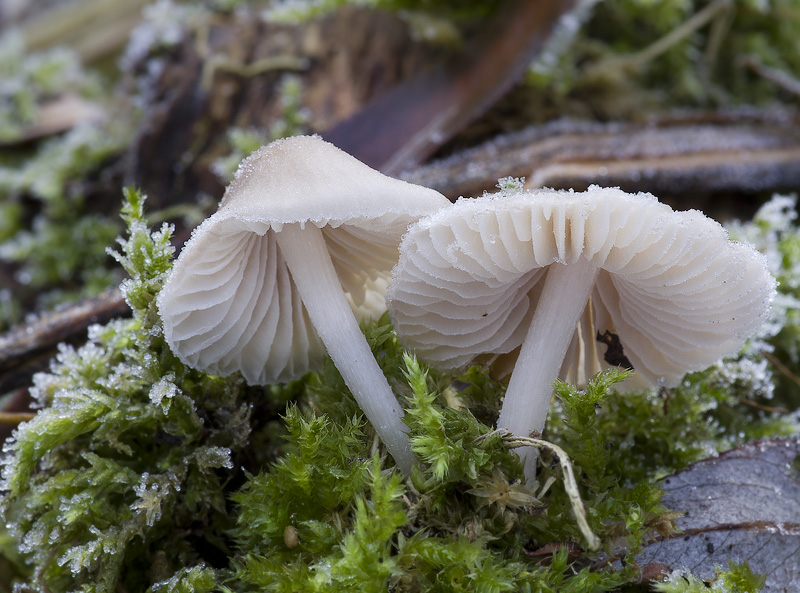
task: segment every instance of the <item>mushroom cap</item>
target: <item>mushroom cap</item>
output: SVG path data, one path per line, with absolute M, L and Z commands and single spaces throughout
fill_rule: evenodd
M 401 342 L 433 365 L 451 372 L 462 369 L 483 355 L 504 355 L 519 347 L 526 335 L 549 265 L 556 263 L 570 264 L 584 257 L 600 271 L 569 348 L 560 376 L 579 382 L 608 365 L 606 344 L 618 338 L 627 359 L 646 380 L 675 386 L 687 371 L 703 369 L 724 356 L 736 352 L 766 318 L 776 288 L 763 256 L 746 244 L 731 242 L 722 226 L 698 211 L 676 212 L 649 194 L 630 195 L 618 189 L 593 186 L 586 192 L 543 190 L 461 199 L 451 208 L 435 213 L 412 226 L 400 245 L 401 255 L 387 294 L 388 307 Z
M 401 237 L 411 222 L 451 203 L 438 192 L 384 176 L 317 136 L 299 136 L 273 142 L 244 159 L 224 195 L 218 211 L 196 228 L 176 261 L 157 301 L 167 342 L 178 357 L 189 366 L 225 376 L 240 371 L 251 385 L 289 381 L 320 365 L 326 351 L 310 321 L 273 235 L 288 223 L 312 224 L 321 229 L 345 295 L 357 318 L 376 317 L 385 311 L 384 295 Z

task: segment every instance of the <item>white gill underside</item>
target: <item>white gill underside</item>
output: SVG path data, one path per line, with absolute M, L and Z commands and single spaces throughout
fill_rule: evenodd
M 479 353 L 508 353 L 522 343 L 546 274 L 544 267 L 556 262 L 571 264 L 582 257 L 599 270 L 588 307 L 579 321 L 562 371 L 589 375 L 588 369 L 577 369 L 580 359 L 602 367 L 606 345 L 598 344 L 591 333 L 610 331 L 619 336 L 632 365 L 650 381 L 677 382 L 687 370 L 702 368 L 735 351 L 762 322 L 765 310 L 773 287 L 762 265 L 749 246 L 729 242 L 721 226 L 697 212 L 676 213 L 657 201 L 612 190 L 602 191 L 622 194 L 622 200 L 591 199 L 585 194 L 559 193 L 557 199 L 537 199 L 525 194 L 504 199 L 464 201 L 412 228 L 403 243 L 401 259 L 389 291 L 390 311 L 402 341 L 422 358 L 442 368 L 453 370 L 467 366 Z
M 271 232 L 262 224 L 261 234 L 250 229 L 232 229 L 220 221 L 215 237 L 201 245 L 187 245 L 159 299 L 159 306 L 164 324 L 165 335 L 174 352 L 189 366 L 226 376 L 240 370 L 250 384 L 266 384 L 296 379 L 310 369 L 319 369 L 325 354 L 325 349 L 309 319 Z M 369 231 L 342 226 L 323 229 L 334 267 L 346 292 L 346 298 L 357 319 L 380 316 L 385 310 L 384 294 L 391 267 L 396 261 L 396 248 L 389 239 L 380 239 Z

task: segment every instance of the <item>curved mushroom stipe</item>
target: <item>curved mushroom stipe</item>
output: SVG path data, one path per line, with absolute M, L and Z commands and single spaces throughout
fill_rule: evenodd
M 310 223 L 303 228 L 298 223 L 284 225 L 277 237 L 277 242 L 311 321 L 335 365 L 368 419 L 404 474 L 409 476 L 414 457 L 410 448 L 406 426 L 402 423 L 403 413 L 376 360 L 343 293 L 320 229 Z
M 523 436 L 543 432 L 553 388 L 554 371 L 561 368 L 580 318 L 585 310 L 599 271 L 594 265 L 584 258 L 580 258 L 571 265 L 555 263 L 549 269 L 529 327 L 508 385 L 505 399 L 497 424 L 497 428 L 506 428 L 516 435 Z M 525 464 L 525 476 L 535 477 L 536 473 L 535 463 L 538 456 L 538 449 L 528 448 L 520 452 Z
M 559 376 L 581 381 L 609 365 L 603 357 L 606 346 L 595 338 L 608 332 L 616 336 L 637 373 L 650 382 L 674 387 L 688 371 L 699 370 L 738 350 L 766 318 L 776 286 L 763 257 L 748 245 L 731 242 L 722 226 L 697 211 L 676 212 L 649 194 L 629 195 L 619 189 L 592 187 L 585 192 L 543 190 L 459 200 L 453 207 L 430 215 L 411 227 L 401 243 L 401 253 L 386 298 L 400 342 L 430 364 L 446 371 L 461 371 L 480 356 L 501 356 L 521 347 L 503 405 L 499 423 L 521 436 L 543 428 L 554 379 Z

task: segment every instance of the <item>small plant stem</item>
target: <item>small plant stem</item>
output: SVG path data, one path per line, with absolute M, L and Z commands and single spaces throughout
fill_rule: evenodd
M 30 421 L 35 417 L 35 413 L 15 412 L 0 412 L 0 424 L 15 425 L 21 424 L 23 422 Z
M 408 477 L 414 458 L 410 446 L 406 427 L 402 420 L 404 413 L 372 353 L 370 348 L 346 299 L 339 279 L 334 268 L 321 230 L 311 223 L 307 223 L 304 228 L 295 223 L 283 225 L 282 231 L 276 233 L 277 242 L 312 323 L 335 365 L 367 418 L 403 473 Z
M 775 355 L 768 351 L 762 349 L 761 354 L 782 374 L 797 385 L 800 385 L 800 378 L 778 359 Z
M 640 66 L 646 64 L 667 51 L 704 26 L 714 18 L 718 12 L 731 8 L 732 3 L 728 0 L 717 0 L 707 5 L 682 24 L 639 52 L 629 57 L 632 62 Z
M 497 423 L 498 428 L 508 428 L 514 435 L 526 437 L 532 433 L 542 434 L 553 390 L 553 381 L 557 378 L 579 319 L 587 304 L 598 272 L 597 268 L 584 258 L 579 258 L 576 262 L 569 265 L 554 263 L 549 268 L 543 289 L 509 383 Z M 526 477 L 529 483 L 535 478 L 537 453 L 534 449 L 522 454 Z
M 565 451 L 556 445 L 548 441 L 527 437 L 516 437 L 512 435 L 503 435 L 503 439 L 510 448 L 531 446 L 537 448 L 547 448 L 554 452 L 558 458 L 564 475 L 564 486 L 580 529 L 590 550 L 598 550 L 601 542 L 591 529 L 588 523 L 584 506 L 578 488 L 571 462 Z

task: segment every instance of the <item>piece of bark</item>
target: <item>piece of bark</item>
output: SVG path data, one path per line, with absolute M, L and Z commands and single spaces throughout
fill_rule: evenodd
M 12 393 L 5 400 L 0 413 L 8 420 L 16 416 L 19 422 L 15 423 L 9 422 L 0 422 L 0 442 L 4 442 L 8 438 L 9 438 L 18 424 L 33 416 L 33 412 L 31 408 L 32 399 L 27 388 L 19 388 Z
M 702 579 L 712 579 L 717 566 L 727 567 L 728 561 L 748 562 L 755 573 L 767 575 L 764 593 L 787 593 L 800 591 L 800 454 L 800 438 L 786 439 L 767 439 L 744 445 L 713 458 L 701 461 L 663 480 L 665 491 L 662 503 L 672 510 L 685 512 L 676 522 L 680 532 L 650 543 L 635 560 L 641 565 L 658 563 L 672 570 L 687 569 Z
M 121 49 L 126 42 L 130 31 L 140 22 L 142 9 L 148 4 L 148 0 L 72 0 L 40 2 L 37 0 L 18 10 L 17 23 L 23 33 L 28 51 L 36 51 L 61 46 L 69 47 L 78 54 L 83 62 L 90 62 L 108 57 Z M 9 20 L 14 20 L 15 15 L 9 14 Z
M 107 113 L 99 104 L 85 99 L 73 93 L 65 93 L 65 94 L 39 105 L 36 122 L 22 132 L 19 138 L 12 141 L 0 142 L 0 148 L 28 142 L 65 132 L 81 124 L 101 123 L 107 119 Z
M 558 121 L 505 135 L 403 175 L 404 179 L 436 189 L 451 198 L 480 195 L 485 191 L 496 191 L 497 179 L 508 176 L 524 177 L 528 188 L 547 187 L 582 190 L 593 184 L 620 187 L 629 192 L 646 191 L 662 196 L 694 195 L 727 192 L 781 191 L 796 188 L 800 183 L 800 113 L 793 111 L 774 112 L 747 110 L 724 114 L 702 113 L 667 116 L 643 124 L 630 122 L 606 123 Z

